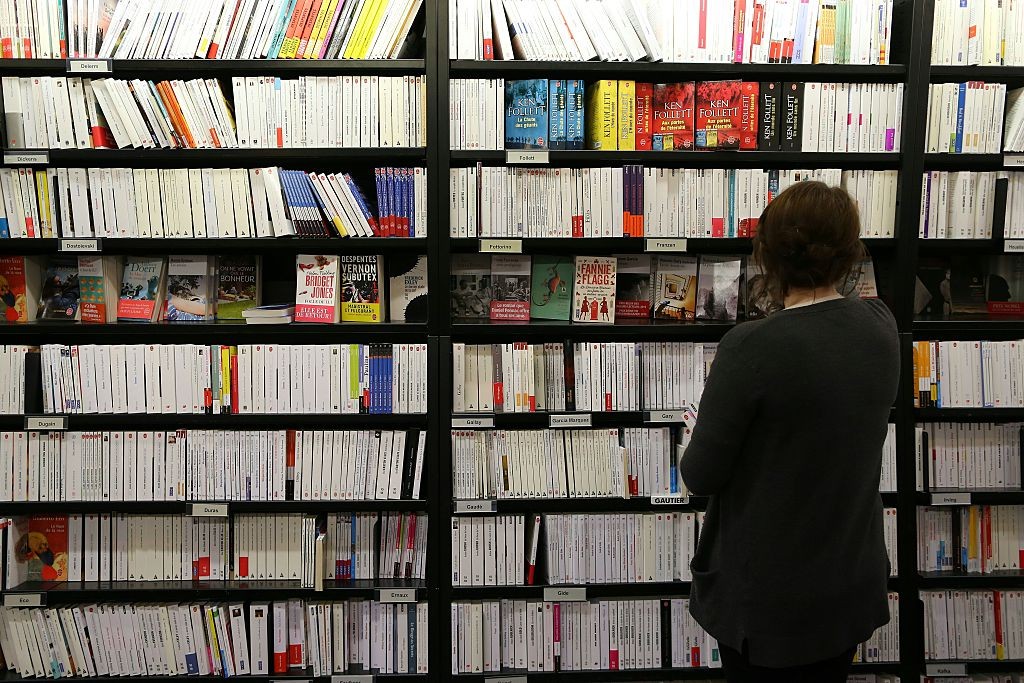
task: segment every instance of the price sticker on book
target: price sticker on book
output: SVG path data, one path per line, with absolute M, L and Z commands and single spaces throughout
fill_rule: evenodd
M 1004 167 L 1011 168 L 1015 168 L 1024 167 L 1024 155 L 1020 154 L 1008 154 L 1004 156 L 1003 163 Z
M 373 683 L 375 677 L 371 674 L 358 674 L 356 675 L 350 674 L 344 675 L 331 675 L 331 683 Z
M 543 593 L 543 601 L 584 602 L 587 600 L 585 587 L 545 587 Z
M 112 59 L 69 59 L 67 62 L 67 73 L 72 74 L 108 74 L 113 72 L 112 63 Z
M 931 505 L 936 506 L 948 506 L 971 505 L 971 494 L 968 492 L 959 492 L 957 493 L 933 493 L 931 497 Z
M 68 428 L 68 416 L 64 415 L 46 415 L 42 416 L 26 415 L 25 420 L 24 431 L 66 431 Z
M 189 506 L 189 516 L 196 517 L 228 517 L 228 503 L 196 503 Z
M 479 253 L 492 253 L 519 254 L 523 253 L 523 241 L 520 239 L 481 239 L 479 243 Z
M 651 496 L 650 501 L 651 505 L 684 505 L 689 503 L 689 496 L 678 494 L 672 494 L 674 495 L 662 496 Z
M 454 513 L 459 514 L 490 513 L 496 512 L 496 500 L 456 500 L 454 503 Z
M 967 675 L 967 666 L 963 663 L 946 663 L 942 664 L 926 664 L 926 676 L 963 676 Z
M 484 683 L 527 683 L 528 679 L 527 676 L 505 676 L 503 677 L 489 677 L 484 679 Z
M 10 152 L 4 152 L 3 159 L 4 165 L 13 166 L 38 165 L 49 165 L 49 155 L 47 151 L 35 151 L 31 152 L 27 151 L 12 151 Z
M 1024 239 L 1007 239 L 1004 243 L 1004 253 L 1024 253 Z
M 383 603 L 412 603 L 416 602 L 416 589 L 412 588 L 397 588 L 395 589 L 379 589 L 377 592 L 378 602 Z
M 645 252 L 687 252 L 687 239 L 683 238 L 679 239 L 669 238 L 645 238 Z
M 458 429 L 471 429 L 494 428 L 494 417 L 456 417 L 452 419 L 452 427 Z
M 101 250 L 99 238 L 91 238 L 87 239 L 77 238 L 75 239 L 60 239 L 59 244 L 59 251 L 73 253 L 83 253 L 98 252 Z
M 46 605 L 46 593 L 6 593 L 3 597 L 3 607 L 38 607 Z
M 514 165 L 549 164 L 549 150 L 508 150 L 506 153 L 506 163 Z
M 580 414 L 552 414 L 549 418 L 549 428 L 579 428 L 592 426 L 592 415 L 588 413 Z

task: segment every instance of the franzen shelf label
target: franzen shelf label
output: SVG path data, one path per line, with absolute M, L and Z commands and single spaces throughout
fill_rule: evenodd
M 3 595 L 3 607 L 40 607 L 46 604 L 46 597 L 45 593 L 8 593 Z
M 585 602 L 587 599 L 585 587 L 546 587 L 543 592 L 543 600 L 546 602 L 552 601 L 575 602 Z
M 508 150 L 506 153 L 506 164 L 549 164 L 549 150 Z
M 946 506 L 971 505 L 971 493 L 933 493 L 931 497 L 931 505 L 936 506 Z
M 49 165 L 49 155 L 47 151 L 36 151 L 32 152 L 26 151 L 11 151 L 9 152 L 4 152 L 3 159 L 4 165 L 24 166 L 25 165 Z
M 527 676 L 505 676 L 503 677 L 489 677 L 484 679 L 484 683 L 527 683 L 528 679 Z
M 1024 253 L 1024 239 L 1007 239 L 1004 243 L 1004 253 Z
M 650 500 L 650 505 L 676 505 L 687 504 L 689 501 L 689 497 L 685 495 L 675 494 L 676 495 L 660 496 L 652 496 Z
M 687 239 L 683 238 L 645 238 L 645 252 L 687 252 Z
M 100 252 L 100 238 L 93 238 L 87 239 L 77 238 L 75 239 L 60 239 L 59 244 L 59 251 L 77 253 Z
M 344 675 L 331 675 L 331 683 L 373 683 L 375 677 L 371 674 L 360 674 L 356 675 L 350 674 Z M 281 683 L 285 683 L 283 680 Z
M 189 511 L 189 515 L 193 517 L 228 517 L 228 503 L 209 503 L 201 504 L 197 503 L 191 505 Z
M 459 514 L 488 513 L 496 512 L 496 500 L 456 500 L 454 503 L 454 513 Z
M 397 588 L 393 589 L 378 589 L 378 602 L 383 603 L 411 603 L 416 602 L 416 589 L 412 588 Z
M 69 59 L 67 63 L 67 72 L 70 74 L 108 74 L 113 72 L 112 64 L 112 60 L 108 59 Z
M 1018 154 L 1008 154 L 1004 156 L 1003 163 L 1004 167 L 1017 168 L 1024 167 L 1024 155 Z
M 682 423 L 684 410 L 667 410 L 665 411 L 651 411 L 645 415 L 645 423 Z
M 27 431 L 66 431 L 68 428 L 68 416 L 64 415 L 54 415 L 34 416 L 30 415 L 25 417 L 25 425 L 24 429 Z
M 479 253 L 494 253 L 517 254 L 523 253 L 523 243 L 521 239 L 481 239 L 479 245 Z
M 452 428 L 461 429 L 471 429 L 494 428 L 494 417 L 459 417 L 457 418 L 452 418 Z
M 949 664 L 926 664 L 926 676 L 967 676 L 967 666 L 963 663 L 951 663 Z

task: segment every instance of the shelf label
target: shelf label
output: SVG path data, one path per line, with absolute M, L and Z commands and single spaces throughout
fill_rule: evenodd
M 662 411 L 652 411 L 645 414 L 644 421 L 648 423 L 682 423 L 684 420 L 684 410 L 666 410 Z
M 506 164 L 549 164 L 549 150 L 508 150 L 506 153 Z
M 3 597 L 3 607 L 40 607 L 46 604 L 46 593 L 6 593 Z
M 111 59 L 69 59 L 67 63 L 67 73 L 72 74 L 108 74 L 113 72 Z
M 295 679 L 290 678 L 286 679 L 270 679 L 270 683 L 313 683 L 311 679 Z
M 481 239 L 479 243 L 479 253 L 495 253 L 518 254 L 523 253 L 523 244 L 521 239 Z
M 371 674 L 346 674 L 342 675 L 331 675 L 331 683 L 373 683 L 375 677 Z
M 1024 253 L 1024 239 L 1007 239 L 1004 243 L 1004 253 Z
M 64 252 L 100 252 L 100 242 L 99 238 L 94 238 L 84 239 L 78 238 L 76 239 L 61 239 L 59 242 L 59 251 Z
M 585 587 L 546 587 L 543 591 L 543 601 L 584 602 L 587 600 Z
M 484 683 L 527 683 L 528 679 L 524 674 L 520 676 L 488 677 L 484 679 Z
M 948 663 L 946 664 L 926 664 L 926 676 L 967 676 L 967 666 L 963 663 Z
M 491 513 L 496 512 L 496 500 L 456 500 L 454 503 L 454 513 L 459 514 L 484 513 Z
M 383 603 L 413 603 L 417 600 L 416 589 L 412 588 L 394 588 L 390 589 L 379 589 L 377 593 L 378 595 L 378 602 Z
M 663 496 L 652 496 L 650 499 L 650 505 L 684 505 L 689 503 L 689 496 L 678 494 Z
M 565 428 L 588 427 L 592 427 L 592 415 L 588 413 L 580 414 L 552 414 L 549 418 L 549 428 Z
M 47 151 L 23 151 L 21 152 L 13 151 L 4 152 L 3 159 L 4 165 L 14 165 L 18 166 L 27 165 L 48 165 L 49 159 Z
M 936 506 L 948 506 L 971 505 L 971 494 L 968 492 L 960 493 L 933 493 L 931 496 L 931 505 Z
M 683 238 L 647 238 L 645 241 L 645 252 L 687 252 L 687 239 Z
M 1004 156 L 1003 163 L 1004 167 L 1024 167 L 1024 155 L 1020 154 L 1006 154 Z
M 66 431 L 68 428 L 68 416 L 64 415 L 47 415 L 41 416 L 27 415 L 25 418 L 25 424 L 24 429 L 27 431 Z
M 197 503 L 190 505 L 189 511 L 189 515 L 193 517 L 228 517 L 228 503 Z
M 494 428 L 494 417 L 454 417 L 452 420 L 452 428 L 463 429 L 469 429 Z

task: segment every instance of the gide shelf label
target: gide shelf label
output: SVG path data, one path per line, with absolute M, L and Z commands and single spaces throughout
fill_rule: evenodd
M 556 601 L 583 602 L 587 600 L 585 587 L 546 587 L 543 592 L 543 601 Z
M 549 164 L 549 152 L 546 150 L 508 150 L 506 153 L 506 164 Z
M 195 517 L 228 517 L 228 503 L 197 503 L 191 505 L 189 515 Z

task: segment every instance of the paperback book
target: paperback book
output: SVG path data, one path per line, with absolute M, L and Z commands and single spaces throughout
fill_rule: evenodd
M 701 260 L 697 291 L 697 304 L 696 319 L 732 322 L 737 320 L 742 260 L 736 257 L 704 256 Z
M 25 256 L 0 256 L 0 315 L 4 322 L 13 323 L 35 320 L 40 296 L 39 289 L 41 282 L 40 264 L 36 259 Z
M 41 286 L 39 303 L 36 317 L 40 320 L 77 320 L 79 315 L 80 293 L 77 258 L 73 256 L 56 256 L 50 258 L 46 265 Z
M 572 256 L 534 256 L 532 270 L 530 318 L 562 320 L 569 321 L 572 301 L 572 295 L 574 267 Z
M 123 259 L 114 256 L 80 255 L 78 259 L 80 289 L 81 322 L 86 323 L 110 323 L 117 321 L 118 287 L 119 279 L 123 271 Z
M 638 141 L 638 145 L 642 144 L 644 149 L 651 149 L 655 151 L 688 150 L 694 149 L 694 121 L 695 83 L 688 82 L 653 85 L 651 99 L 651 141 L 649 147 L 646 141 Z
M 691 321 L 695 320 L 698 265 L 697 257 L 685 256 L 656 256 L 652 263 L 652 297 L 654 318 L 679 321 Z
M 125 262 L 117 310 L 118 321 L 141 322 L 155 322 L 160 319 L 164 302 L 164 292 L 166 284 L 166 264 L 163 258 L 139 257 L 132 257 Z
M 617 255 L 617 272 L 615 314 L 617 318 L 649 318 L 651 313 L 651 256 L 642 255 Z
M 428 315 L 427 255 L 396 255 L 389 258 L 388 266 L 390 271 L 389 284 L 389 303 L 388 307 L 391 322 L 426 322 Z
M 751 320 L 763 318 L 782 309 L 782 305 L 775 301 L 768 290 L 767 283 L 763 270 L 751 257 L 746 263 L 744 283 L 744 316 L 746 320 Z
M 296 285 L 295 322 L 336 323 L 340 321 L 340 297 L 338 284 L 339 272 L 339 257 L 335 255 L 311 255 L 301 254 L 296 257 Z
M 452 259 L 451 272 L 450 313 L 453 318 L 473 318 L 484 319 L 489 317 L 492 294 L 491 275 L 491 258 L 484 254 L 455 254 Z
M 68 552 L 69 518 L 65 516 L 45 516 L 47 517 L 16 518 L 11 528 L 15 533 L 10 535 L 13 546 L 13 555 L 16 566 L 12 575 L 23 581 L 41 581 L 64 582 L 68 581 L 69 559 Z M 78 523 L 81 524 L 81 517 L 77 516 Z
M 527 80 L 508 80 L 505 85 L 505 113 L 506 121 L 505 128 L 506 134 L 505 149 L 543 149 L 548 147 L 549 119 L 549 84 L 547 79 L 529 79 Z
M 256 255 L 234 255 L 220 257 L 217 262 L 216 291 L 216 319 L 241 321 L 246 310 L 260 305 L 262 297 L 262 264 L 261 257 Z
M 385 312 L 381 295 L 381 285 L 383 257 L 370 255 L 346 255 L 340 257 L 341 305 L 341 322 L 351 322 L 382 323 Z
M 575 279 L 573 289 L 573 322 L 582 323 L 615 323 L 615 305 L 617 261 L 615 257 L 603 257 L 577 256 L 575 260 Z
M 727 80 L 723 81 L 704 81 L 696 84 L 695 146 L 701 149 L 739 149 L 742 129 L 741 120 L 742 99 L 741 92 L 741 80 Z
M 168 261 L 168 277 L 165 320 L 173 322 L 182 321 L 204 321 L 213 319 L 215 300 L 213 293 L 215 281 L 215 258 L 211 256 L 169 256 Z
M 493 255 L 491 259 L 491 276 L 493 287 L 492 297 L 490 303 L 490 319 L 501 321 L 526 321 L 530 319 L 531 262 L 529 256 L 521 255 Z
M 1017 255 L 1003 255 L 993 257 L 987 278 L 986 297 L 988 312 L 993 315 L 1024 315 L 1024 257 Z

